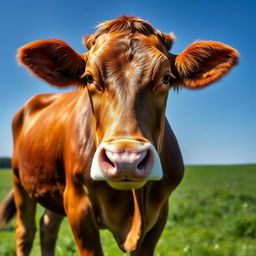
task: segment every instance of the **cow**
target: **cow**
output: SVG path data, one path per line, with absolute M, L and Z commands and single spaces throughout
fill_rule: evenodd
M 103 256 L 99 233 L 99 229 L 109 229 L 121 250 L 135 256 L 152 256 L 156 245 L 166 223 L 168 212 L 168 199 L 171 193 L 182 180 L 184 169 L 183 159 L 175 136 L 165 116 L 168 93 L 171 89 L 178 89 L 182 87 L 193 89 L 203 88 L 219 79 L 238 63 L 239 54 L 236 50 L 220 42 L 208 41 L 196 41 L 178 55 L 172 54 L 170 50 L 175 38 L 172 33 L 165 34 L 154 28 L 147 22 L 137 17 L 123 16 L 99 25 L 95 33 L 84 37 L 84 43 L 88 51 L 82 55 L 78 53 L 62 40 L 56 39 L 35 41 L 20 48 L 17 56 L 19 63 L 25 66 L 33 74 L 58 88 L 75 87 L 75 90 L 53 94 L 43 94 L 32 97 L 14 116 L 13 125 L 14 148 L 12 162 L 14 189 L 2 204 L 0 218 L 1 225 L 8 222 L 16 212 L 17 217 L 16 232 L 16 247 L 17 255 L 29 255 L 35 234 L 35 214 L 37 202 L 46 208 L 40 222 L 40 234 L 42 255 L 53 255 L 59 227 L 64 216 L 67 216 L 80 255 L 89 256 Z

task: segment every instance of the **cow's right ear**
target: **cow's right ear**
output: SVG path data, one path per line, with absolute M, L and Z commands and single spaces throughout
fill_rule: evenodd
M 33 42 L 26 45 L 22 47 L 18 50 L 17 58 L 19 62 L 30 70 L 31 72 L 49 83 L 58 87 L 65 87 L 81 83 L 80 76 L 84 73 L 85 69 L 85 64 L 86 60 L 84 55 L 79 54 L 72 49 L 69 45 L 62 41 L 57 39 L 51 39 L 49 40 L 42 40 Z

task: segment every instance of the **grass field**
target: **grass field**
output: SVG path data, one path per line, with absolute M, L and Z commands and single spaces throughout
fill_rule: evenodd
M 186 173 L 183 181 L 170 198 L 170 208 L 168 221 L 157 247 L 155 254 L 157 256 L 256 256 L 256 165 L 242 165 L 240 166 L 190 166 L 186 167 Z M 76 248 L 66 219 L 61 228 L 56 250 L 56 255 L 60 256 L 77 255 Z M 15 255 L 15 238 L 14 229 L 15 223 L 13 220 L 4 230 L 0 230 L 0 256 L 10 256 Z M 101 234 L 105 256 L 115 256 L 128 255 L 121 252 L 118 248 L 111 234 L 104 230 Z M 0 171 L 0 202 L 11 188 L 11 173 L 8 171 Z M 31 255 L 35 256 L 40 255 L 39 239 L 37 235 Z M 37 223 L 43 210 L 39 206 L 37 216 Z

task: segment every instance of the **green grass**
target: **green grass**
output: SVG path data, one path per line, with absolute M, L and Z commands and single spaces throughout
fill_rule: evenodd
M 239 165 L 237 166 L 187 166 L 185 176 L 181 184 L 175 191 L 170 198 L 170 208 L 168 221 L 164 231 L 158 243 L 155 254 L 157 256 L 256 256 L 256 165 Z M 57 245 L 56 252 L 56 256 L 67 255 L 77 255 L 76 248 L 66 219 L 61 228 Z M 13 221 L 4 230 L 0 231 L 0 256 L 15 255 L 15 239 L 14 228 L 15 222 Z M 106 256 L 115 256 L 128 255 L 121 252 L 118 248 L 111 234 L 107 231 L 102 231 L 101 235 L 103 243 L 103 248 Z M 11 174 L 7 171 L 0 171 L 0 199 L 1 201 L 11 188 Z M 40 255 L 39 239 L 37 234 L 31 255 Z M 37 215 L 37 223 L 43 210 L 40 206 Z

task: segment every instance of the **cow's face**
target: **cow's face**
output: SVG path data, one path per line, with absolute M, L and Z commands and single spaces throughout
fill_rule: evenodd
M 218 79 L 237 63 L 238 55 L 236 51 L 230 47 L 216 42 L 197 42 L 188 47 L 181 55 L 172 55 L 168 51 L 172 43 L 173 37 L 162 33 L 152 28 L 148 23 L 133 17 L 124 17 L 116 20 L 104 23 L 95 34 L 86 38 L 85 42 L 89 51 L 83 55 L 78 54 L 62 41 L 58 40 L 50 40 L 34 42 L 21 48 L 18 55 L 20 62 L 28 67 L 36 74 L 52 84 L 62 87 L 75 83 L 88 89 L 93 113 L 93 125 L 97 149 L 95 153 L 91 167 L 91 177 L 95 180 L 106 180 L 113 188 L 122 189 L 140 188 L 149 180 L 158 180 L 162 178 L 163 174 L 159 154 L 162 142 L 165 116 L 165 109 L 169 88 L 181 84 L 191 89 L 204 87 Z
M 96 180 L 106 180 L 115 188 L 139 188 L 148 180 L 159 180 L 163 175 L 158 153 L 161 147 L 165 114 L 166 102 L 172 76 L 170 63 L 166 55 L 165 49 L 157 37 L 153 35 L 148 37 L 140 34 L 135 35 L 115 33 L 111 33 L 99 37 L 89 52 L 85 72 L 82 77 L 85 81 L 90 95 L 93 112 L 95 136 L 98 147 L 93 160 L 91 171 L 92 178 Z

